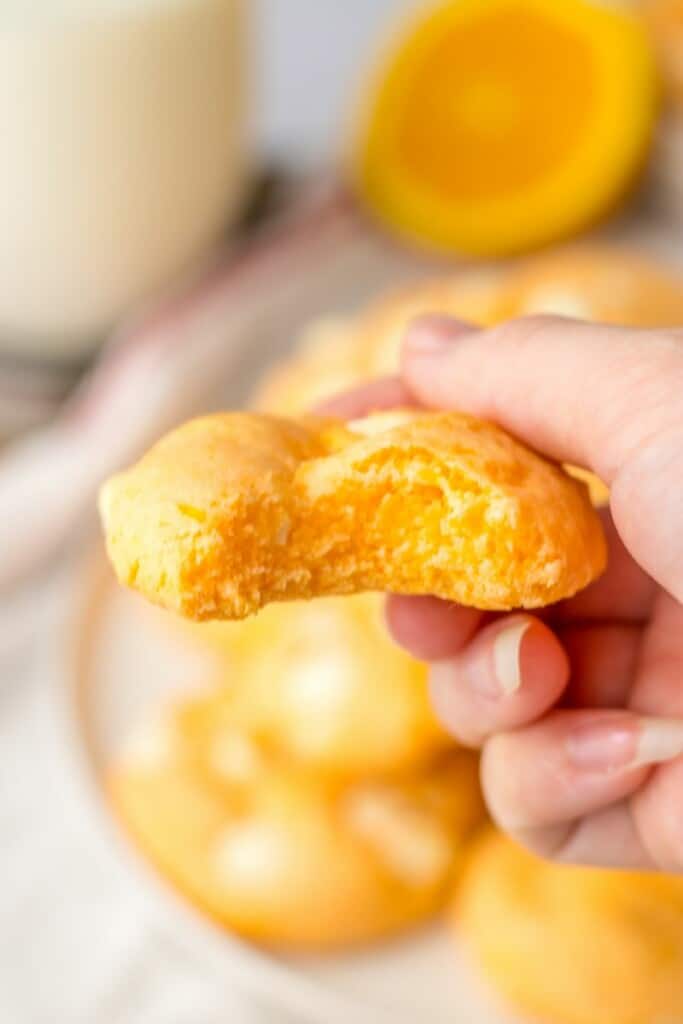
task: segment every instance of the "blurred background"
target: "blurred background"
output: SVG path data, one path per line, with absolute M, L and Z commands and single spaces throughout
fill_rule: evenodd
M 375 52 L 398 19 L 417 7 L 411 0 L 377 0 L 371 4 L 355 0 L 342 6 L 329 0 L 319 3 L 308 0 L 297 0 L 289 4 L 268 0 L 253 10 L 253 43 L 260 81 L 255 124 L 256 149 L 271 158 L 302 168 L 315 168 L 335 160 L 339 152 L 340 137 L 350 113 L 350 102 L 358 92 L 360 76 L 371 63 Z
M 477 758 L 443 733 L 426 699 L 426 668 L 390 645 L 378 594 L 276 606 L 243 623 L 190 626 L 154 611 L 117 587 L 104 559 L 96 512 L 98 485 L 173 425 L 204 410 L 246 406 L 295 416 L 326 395 L 396 369 L 402 331 L 413 316 L 437 310 L 485 325 L 538 311 L 638 326 L 683 325 L 683 4 L 674 0 L 207 0 L 5 0 L 0 13 L 0 593 L 0 1020 L 20 1024 L 192 1024 L 364 1021 L 674 1024 L 683 1021 L 683 883 L 678 879 L 544 866 L 492 831 L 479 790 Z M 595 504 L 609 500 L 603 483 L 588 478 Z

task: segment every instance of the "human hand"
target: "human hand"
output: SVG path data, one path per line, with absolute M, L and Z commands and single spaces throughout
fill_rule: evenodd
M 415 321 L 404 342 L 400 378 L 376 382 L 333 403 L 335 412 L 353 417 L 374 409 L 411 403 L 462 410 L 496 422 L 546 456 L 591 468 L 611 487 L 610 509 L 603 515 L 610 553 L 607 574 L 581 594 L 535 615 L 517 613 L 495 616 L 421 597 L 389 597 L 387 615 L 395 640 L 430 664 L 430 682 L 435 708 L 446 727 L 463 743 L 482 748 L 482 782 L 489 807 L 496 824 L 539 853 L 563 861 L 679 871 L 683 868 L 683 332 L 630 330 L 545 317 L 523 319 L 483 332 L 448 318 L 430 317 Z

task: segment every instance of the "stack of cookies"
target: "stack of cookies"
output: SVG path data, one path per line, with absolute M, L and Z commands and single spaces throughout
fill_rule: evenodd
M 232 682 L 196 699 L 183 701 L 167 712 L 161 722 L 132 737 L 111 777 L 111 794 L 124 821 L 147 855 L 183 892 L 215 920 L 255 940 L 292 948 L 326 949 L 364 941 L 400 931 L 434 913 L 445 900 L 471 833 L 483 817 L 475 759 L 471 753 L 451 750 L 405 773 L 354 779 L 333 770 L 335 745 L 341 750 L 342 737 L 332 737 L 327 748 L 324 733 L 309 740 L 302 764 L 286 757 L 254 727 L 260 715 L 238 691 L 243 706 L 233 714 L 232 692 L 247 686 L 248 678 L 233 677 Z M 325 678 L 315 683 L 328 710 L 309 715 L 303 701 L 282 724 L 283 746 L 312 719 L 323 727 L 333 711 L 334 695 L 325 696 Z M 312 769 L 319 751 L 325 770 Z M 299 723 L 290 721 L 299 712 Z
M 216 672 L 207 693 L 179 703 L 131 737 L 111 778 L 111 793 L 121 816 L 143 849 L 177 887 L 219 922 L 255 940 L 287 947 L 318 949 L 344 946 L 397 932 L 437 911 L 447 898 L 470 837 L 484 817 L 474 754 L 457 749 L 436 722 L 428 702 L 425 668 L 393 646 L 384 631 L 379 600 L 371 594 L 270 605 L 257 615 L 238 623 L 210 623 L 186 627 L 191 642 L 214 651 Z

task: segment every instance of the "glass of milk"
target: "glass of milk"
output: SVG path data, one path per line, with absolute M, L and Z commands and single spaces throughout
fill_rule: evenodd
M 0 166 L 0 352 L 53 361 L 80 361 L 126 310 L 189 266 L 211 245 L 238 210 L 247 168 L 244 0 L 0 0 L 0 123 L 3 127 Z

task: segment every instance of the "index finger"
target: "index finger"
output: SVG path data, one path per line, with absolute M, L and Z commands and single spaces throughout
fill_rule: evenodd
M 402 379 L 417 400 L 430 407 L 457 409 L 495 422 L 531 446 L 559 461 L 570 462 L 589 468 L 610 485 L 626 459 L 676 412 L 683 375 L 683 342 L 675 330 L 646 331 L 572 321 L 561 317 L 539 316 L 508 322 L 490 329 L 464 331 L 457 320 L 452 327 L 445 317 L 420 317 L 408 328 L 402 351 Z

